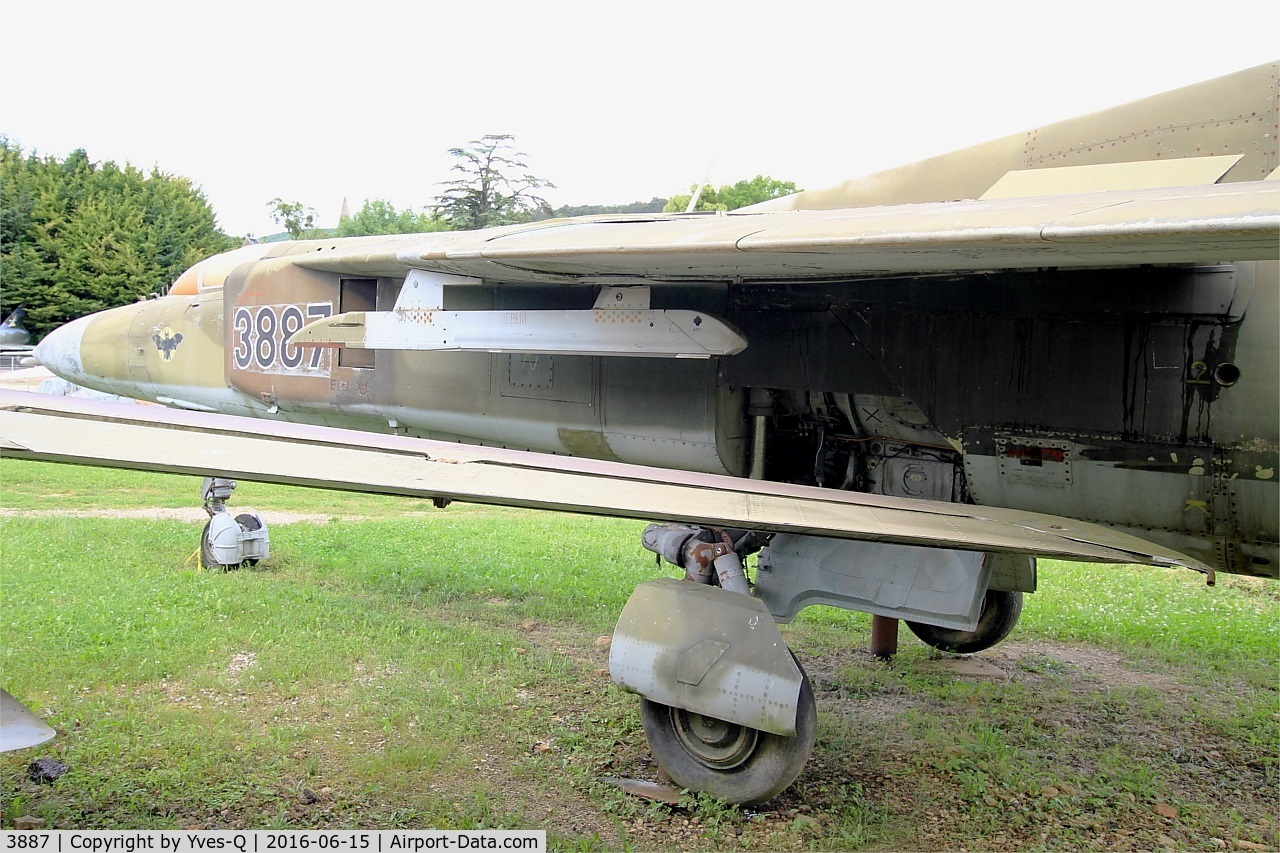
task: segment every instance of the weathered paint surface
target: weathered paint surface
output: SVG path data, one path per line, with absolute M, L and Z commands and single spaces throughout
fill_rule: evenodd
M 192 268 L 165 298 L 75 321 L 42 344 L 51 367 L 74 381 L 175 406 L 713 473 L 743 474 L 753 427 L 767 450 L 762 476 L 895 498 L 967 502 L 1070 515 L 1149 538 L 1223 570 L 1276 576 L 1280 566 L 1280 262 L 1280 180 L 1267 180 L 1280 165 L 1280 74 L 1270 65 L 857 181 L 723 216 L 594 217 L 469 232 L 311 241 L 242 249 Z M 393 312 L 407 276 L 468 276 L 422 310 L 516 317 L 539 311 L 590 312 L 606 288 L 648 288 L 645 310 L 707 313 L 741 330 L 748 346 L 737 354 L 694 361 L 530 352 L 417 352 L 405 349 L 299 348 L 293 335 L 317 319 Z M 1031 199 L 1018 193 L 1080 191 Z

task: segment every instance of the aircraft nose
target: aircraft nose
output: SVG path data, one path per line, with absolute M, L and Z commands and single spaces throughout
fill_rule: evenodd
M 39 363 L 58 376 L 73 383 L 78 383 L 86 376 L 81 355 L 81 344 L 83 336 L 93 317 L 83 317 L 61 326 L 46 335 L 36 347 L 34 353 Z

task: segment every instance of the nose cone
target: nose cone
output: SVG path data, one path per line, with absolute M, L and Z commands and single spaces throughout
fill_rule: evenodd
M 84 334 L 93 318 L 91 316 L 78 319 L 59 327 L 48 334 L 35 348 L 36 359 L 45 367 L 56 375 L 70 382 L 81 384 L 86 376 L 81 354 L 81 345 Z

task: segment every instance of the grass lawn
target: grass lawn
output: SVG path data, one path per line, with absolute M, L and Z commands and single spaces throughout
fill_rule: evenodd
M 869 616 L 813 607 L 783 632 L 815 682 L 821 729 L 810 765 L 791 789 L 761 810 L 732 809 L 701 796 L 668 807 L 622 794 L 605 777 L 657 778 L 639 724 L 636 699 L 611 686 L 606 637 L 635 584 L 666 573 L 638 543 L 643 523 L 459 505 L 438 511 L 421 502 L 242 483 L 231 505 L 262 511 L 270 526 L 272 557 L 254 570 L 201 572 L 196 551 L 201 521 L 168 518 L 156 510 L 198 506 L 199 479 L 0 460 L 0 682 L 60 731 L 49 745 L 0 756 L 0 826 L 31 815 L 50 828 L 544 827 L 556 849 L 1276 849 L 1280 737 L 1280 584 L 1224 576 L 1210 589 L 1192 572 L 1042 562 L 1040 592 L 1027 598 L 1023 620 L 1009 641 L 978 656 L 998 677 L 960 678 L 904 630 L 900 655 L 888 666 L 868 656 Z M 28 781 L 26 764 L 47 755 L 72 768 L 52 786 Z M 273 524 L 283 514 L 306 516 L 305 523 Z

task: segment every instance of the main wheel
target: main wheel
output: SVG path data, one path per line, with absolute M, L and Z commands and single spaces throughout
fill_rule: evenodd
M 817 728 L 816 705 L 809 680 L 802 667 L 795 737 L 781 736 L 644 699 L 641 700 L 641 714 L 644 730 L 655 760 L 677 786 L 694 791 L 708 793 L 731 804 L 756 805 L 770 800 L 790 785 L 801 772 L 813 748 Z
M 1008 636 L 1018 622 L 1023 607 L 1023 593 L 1016 591 L 993 590 L 989 589 L 986 594 L 981 615 L 974 631 L 959 631 L 922 623 L 907 621 L 908 628 L 923 642 L 940 650 L 964 654 L 981 651 L 993 646 Z

